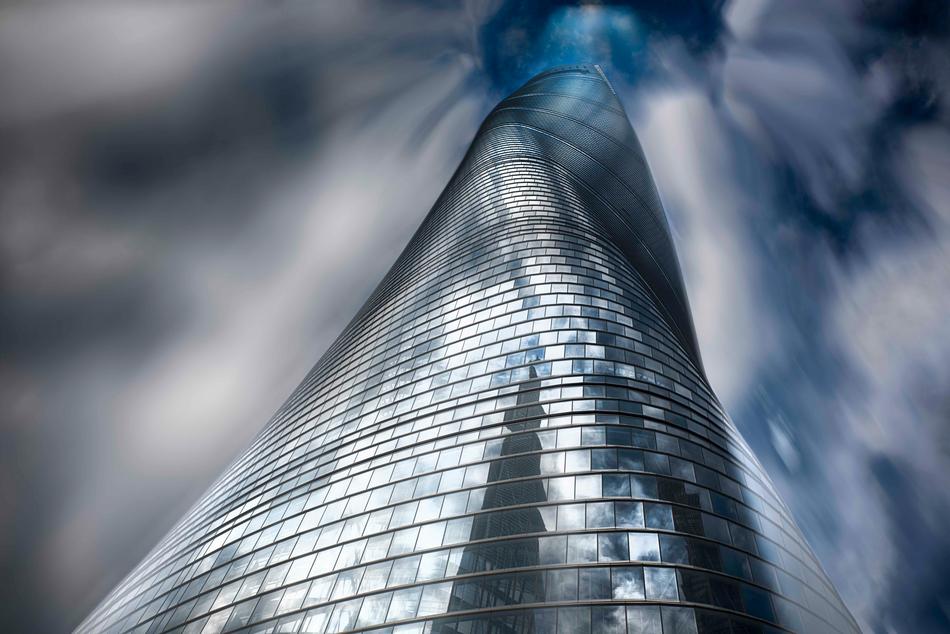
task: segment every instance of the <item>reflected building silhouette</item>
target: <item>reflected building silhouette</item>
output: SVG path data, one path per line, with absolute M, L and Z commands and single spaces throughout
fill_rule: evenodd
M 548 501 L 541 478 L 541 442 L 536 431 L 540 428 L 545 412 L 538 400 L 541 385 L 535 370 L 531 368 L 529 381 L 519 384 L 516 408 L 505 412 L 506 434 L 502 442 L 499 457 L 489 463 L 488 477 L 481 509 L 485 511 L 525 506 L 505 513 L 482 513 L 475 516 L 470 537 L 472 542 L 514 535 L 543 534 L 547 529 L 540 510 L 536 505 Z M 453 586 L 448 613 L 530 603 L 542 603 L 545 596 L 543 571 L 505 584 L 456 582 Z M 464 548 L 458 574 L 468 574 L 518 568 L 534 568 L 540 565 L 538 536 L 511 543 L 477 543 Z M 501 634 L 535 630 L 533 612 L 520 615 L 514 623 L 498 622 L 493 631 Z M 438 624 L 433 631 L 439 634 L 456 634 L 459 630 L 448 624 Z

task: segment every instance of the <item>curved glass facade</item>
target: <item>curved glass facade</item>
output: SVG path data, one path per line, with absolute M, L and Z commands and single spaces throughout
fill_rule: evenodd
M 702 369 L 684 288 L 666 220 L 637 139 L 614 92 L 597 66 L 555 68 L 530 80 L 489 114 L 460 167 L 407 248 L 356 317 L 247 450 L 157 547 L 79 627 L 81 632 L 217 632 L 542 633 L 850 632 L 859 631 L 761 468 L 712 393 Z

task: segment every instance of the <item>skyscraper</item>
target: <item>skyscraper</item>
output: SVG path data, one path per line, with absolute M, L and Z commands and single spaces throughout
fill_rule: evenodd
M 542 72 L 498 105 L 487 117 L 459 168 L 406 249 L 361 310 L 248 449 L 168 535 L 78 629 L 84 632 L 215 632 L 540 633 L 851 632 L 858 630 L 760 466 L 715 397 L 704 374 L 679 266 L 664 213 L 638 141 L 610 84 L 597 66 L 569 66 Z

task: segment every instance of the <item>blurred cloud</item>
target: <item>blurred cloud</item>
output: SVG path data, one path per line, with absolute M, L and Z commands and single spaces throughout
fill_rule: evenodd
M 765 359 L 776 353 L 777 338 L 760 285 L 757 256 L 745 217 L 759 211 L 754 202 L 754 190 L 739 187 L 744 182 L 737 171 L 734 141 L 726 123 L 705 94 L 696 87 L 687 85 L 652 95 L 643 101 L 636 127 L 672 222 L 688 288 L 688 293 L 706 370 L 719 396 L 728 406 L 743 397 L 749 386 L 749 377 L 754 376 Z
M 790 4 L 743 0 L 730 4 L 726 22 L 733 27 L 734 40 L 727 45 L 722 67 L 723 100 L 734 120 L 771 161 L 790 163 L 820 208 L 828 214 L 838 213 L 835 203 L 839 190 L 857 187 L 869 149 L 866 140 L 869 128 L 880 114 L 881 105 L 863 91 L 862 81 L 841 42 L 858 36 L 853 31 L 854 14 L 861 8 L 859 4 L 814 2 Z

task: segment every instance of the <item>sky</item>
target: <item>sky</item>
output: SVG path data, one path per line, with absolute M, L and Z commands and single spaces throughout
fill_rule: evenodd
M 940 2 L 828 0 L 634 3 L 472 2 L 468 3 L 130 0 L 9 1 L 0 6 L 0 571 L 0 630 L 54 632 L 72 629 L 172 526 L 251 439 L 338 334 L 389 268 L 452 174 L 481 121 L 497 101 L 541 69 L 560 63 L 599 62 L 617 90 L 644 147 L 675 235 L 708 376 L 721 399 L 763 463 L 846 602 L 867 632 L 944 632 L 950 627 L 950 366 L 950 10 Z

